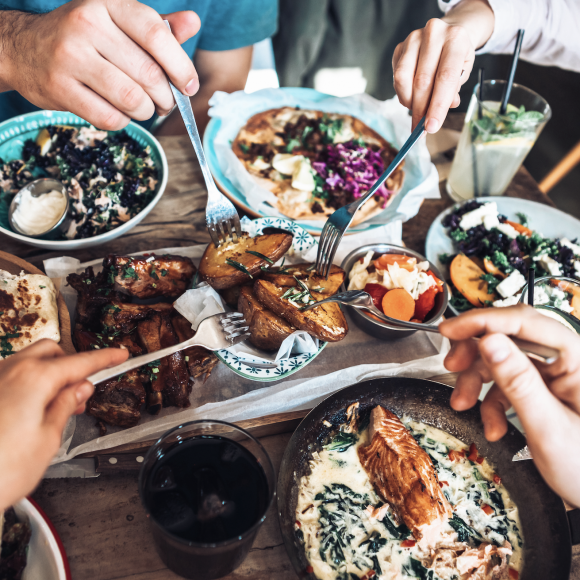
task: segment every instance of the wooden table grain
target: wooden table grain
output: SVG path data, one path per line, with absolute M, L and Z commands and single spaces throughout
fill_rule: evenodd
M 153 548 L 147 520 L 139 500 L 136 472 L 125 472 L 88 479 L 51 479 L 42 481 L 33 496 L 53 522 L 66 548 L 74 580 L 167 580 L 179 578 L 164 566 Z M 184 136 L 159 138 L 168 156 L 169 180 L 166 192 L 156 207 L 142 223 L 122 238 L 95 248 L 67 253 L 83 261 L 98 258 L 110 252 L 125 253 L 154 248 L 186 246 L 210 241 L 204 223 L 206 192 L 199 167 L 188 139 Z M 296 577 L 285 551 L 277 522 L 276 511 L 272 508 L 248 557 L 241 567 L 229 576 L 229 580 L 262 579 L 290 580 Z M 441 200 L 426 200 L 418 215 L 403 226 L 403 239 L 410 248 L 423 252 L 426 233 L 434 218 L 451 203 L 441 182 Z M 525 169 L 520 169 L 508 190 L 507 195 L 551 204 Z M 11 240 L 0 233 L 0 249 L 23 258 L 41 268 L 43 259 L 56 256 L 58 252 L 45 252 Z M 260 438 L 277 470 L 291 433 L 283 433 Z M 452 154 L 443 149 L 433 158 L 442 175 L 446 175 Z M 452 143 L 457 136 L 452 130 L 461 128 L 461 117 L 452 117 L 445 125 Z M 580 580 L 580 551 L 576 549 L 572 579 Z

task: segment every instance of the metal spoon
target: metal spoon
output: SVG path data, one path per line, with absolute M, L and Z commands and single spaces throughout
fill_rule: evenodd
M 70 204 L 70 198 L 66 187 L 62 181 L 52 178 L 40 178 L 29 183 L 20 190 L 13 198 L 9 208 L 8 215 L 9 222 L 11 227 L 15 232 L 28 237 L 37 238 L 43 237 L 56 232 L 58 230 L 67 232 L 71 218 L 67 217 Z M 14 215 L 21 201 L 24 194 L 29 191 L 33 197 L 36 198 L 55 190 L 60 191 L 65 196 L 66 204 L 62 215 L 58 221 L 48 229 L 41 233 L 33 235 L 21 230 L 14 219 Z
M 375 306 L 372 297 L 368 293 L 363 290 L 352 290 L 338 293 L 329 298 L 314 303 L 301 308 L 300 311 L 306 311 L 325 303 L 332 302 L 337 302 L 360 310 L 364 310 L 370 312 L 392 327 L 419 330 L 440 334 L 438 326 L 424 323 L 417 323 L 395 319 L 386 315 Z M 560 352 L 556 349 L 535 343 L 512 337 L 510 337 L 516 346 L 530 358 L 547 364 L 551 364 L 559 358 Z M 473 337 L 474 340 L 480 340 L 480 337 Z

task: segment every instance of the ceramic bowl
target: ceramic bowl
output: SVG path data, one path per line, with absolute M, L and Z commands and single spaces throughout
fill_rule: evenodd
M 155 195 L 151 201 L 142 211 L 126 222 L 112 230 L 86 239 L 70 240 L 50 240 L 29 237 L 15 232 L 11 229 L 8 222 L 7 207 L 3 208 L 0 203 L 0 233 L 14 239 L 33 246 L 47 250 L 78 250 L 104 244 L 125 234 L 137 225 L 146 217 L 159 201 L 165 190 L 168 178 L 168 168 L 166 156 L 160 144 L 154 136 L 136 123 L 131 122 L 124 130 L 143 147 L 150 146 L 151 155 L 158 172 L 159 177 Z M 42 128 L 53 124 L 79 127 L 91 125 L 73 113 L 43 110 L 12 118 L 0 124 L 0 158 L 6 162 L 20 158 L 24 142 L 29 139 L 35 139 Z
M 371 244 L 360 247 L 347 255 L 341 265 L 346 274 L 345 282 L 341 290 L 347 290 L 350 271 L 355 263 L 370 251 L 375 253 L 373 259 L 377 259 L 381 255 L 389 253 L 394 254 L 401 254 L 417 258 L 417 262 L 428 261 L 424 256 L 410 249 L 392 244 L 382 243 L 384 244 Z M 354 308 L 349 308 L 349 312 L 357 325 L 363 330 L 376 338 L 384 340 L 395 340 L 409 336 L 418 331 L 397 328 L 374 318 L 364 312 Z M 424 322 L 429 325 L 435 325 L 440 321 L 447 307 L 449 298 L 447 285 L 443 284 L 444 291 L 437 294 L 433 311 Z M 429 261 L 430 270 L 441 280 L 443 280 L 441 273 L 433 263 Z

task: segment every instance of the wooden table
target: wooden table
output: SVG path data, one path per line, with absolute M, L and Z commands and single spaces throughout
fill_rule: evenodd
M 170 580 L 178 577 L 165 568 L 152 546 L 148 524 L 140 503 L 137 486 L 137 471 L 105 475 L 92 479 L 58 479 L 44 480 L 33 495 L 53 522 L 61 537 L 68 554 L 74 580 Z M 200 170 L 187 137 L 165 137 L 160 139 L 168 158 L 170 177 L 166 192 L 157 206 L 142 223 L 122 238 L 100 247 L 71 253 L 82 261 L 100 257 L 109 252 L 126 253 L 158 247 L 184 246 L 210 241 L 204 225 L 205 191 Z M 272 509 L 246 561 L 228 579 L 257 578 L 283 580 L 296 578 L 285 551 L 279 530 L 275 509 Z M 442 200 L 426 200 L 417 216 L 403 226 L 404 242 L 413 249 L 423 252 L 426 233 L 433 219 L 452 202 L 441 187 Z M 520 169 L 508 191 L 508 195 L 551 204 L 525 169 Z M 0 235 L 0 249 L 26 259 L 39 267 L 46 258 L 56 256 L 57 252 L 43 252 Z M 260 437 L 277 470 L 290 436 L 291 432 Z M 443 145 L 435 148 L 441 151 L 434 159 L 442 176 L 446 175 L 452 157 Z M 448 129 L 460 129 L 462 119 L 458 115 L 445 124 Z M 576 550 L 574 579 L 580 580 L 580 551 Z M 457 134 L 450 132 L 440 134 L 451 146 L 456 142 Z M 444 382 L 452 382 L 452 376 Z

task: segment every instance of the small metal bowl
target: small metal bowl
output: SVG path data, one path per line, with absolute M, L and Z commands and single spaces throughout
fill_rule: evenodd
M 59 180 L 52 178 L 40 178 L 31 182 L 21 189 L 14 197 L 9 208 L 9 222 L 14 232 L 31 238 L 48 239 L 52 239 L 57 236 L 60 232 L 66 232 L 70 223 L 70 218 L 67 219 L 70 204 L 70 200 L 66 186 Z M 13 217 L 20 203 L 22 197 L 25 192 L 29 191 L 33 197 L 39 197 L 54 190 L 59 191 L 65 196 L 66 202 L 65 208 L 63 213 L 59 220 L 51 227 L 42 233 L 34 235 L 29 234 L 21 230 L 18 226 Z
M 415 257 L 418 262 L 428 261 L 424 256 L 410 249 L 392 244 L 384 243 L 382 244 L 371 244 L 360 247 L 346 256 L 341 265 L 346 274 L 345 281 L 342 286 L 342 290 L 346 290 L 349 283 L 349 275 L 354 263 L 370 251 L 374 252 L 373 259 L 377 259 L 382 254 L 400 254 Z M 386 323 L 375 319 L 363 312 L 354 308 L 350 308 L 351 315 L 356 324 L 363 330 L 374 337 L 384 340 L 394 340 L 404 338 L 418 331 L 393 327 Z M 449 298 L 447 285 L 443 284 L 443 292 L 438 293 L 435 299 L 435 305 L 431 315 L 425 321 L 425 325 L 435 325 L 440 321 L 447 307 Z M 429 261 L 430 269 L 438 279 L 443 280 L 443 276 L 434 264 Z

